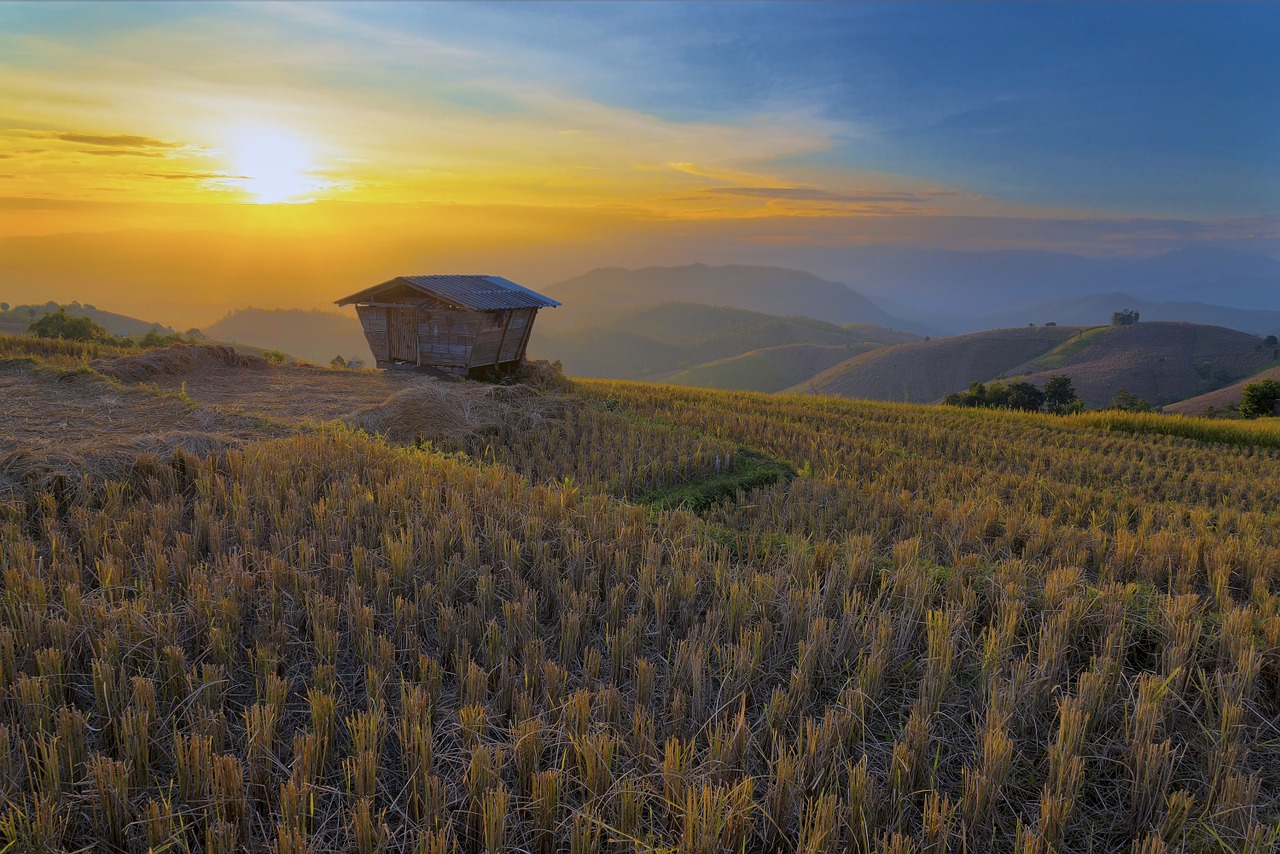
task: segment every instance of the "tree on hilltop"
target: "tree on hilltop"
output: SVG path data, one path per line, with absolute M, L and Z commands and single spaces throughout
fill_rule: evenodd
M 1113 313 L 1112 318 L 1112 325 L 1119 326 L 1132 325 L 1138 323 L 1140 315 L 1138 311 L 1130 309 L 1125 309 Z

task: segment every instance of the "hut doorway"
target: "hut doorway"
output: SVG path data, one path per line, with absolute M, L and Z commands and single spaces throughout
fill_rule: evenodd
M 413 308 L 388 308 L 388 335 L 391 361 L 418 363 L 419 349 L 417 321 L 417 310 Z

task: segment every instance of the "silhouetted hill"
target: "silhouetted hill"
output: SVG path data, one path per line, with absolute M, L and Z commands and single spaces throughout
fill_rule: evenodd
M 605 323 L 566 330 L 547 330 L 540 315 L 529 348 L 534 358 L 559 359 L 570 376 L 634 379 L 659 377 L 707 362 L 723 359 L 766 348 L 795 344 L 838 346 L 864 343 L 868 336 L 885 337 L 904 334 L 874 326 L 847 328 L 803 317 L 783 317 L 729 307 L 682 303 L 662 303 L 613 314 Z
M 279 350 L 300 359 L 326 365 L 335 355 L 342 355 L 349 359 L 360 359 L 372 367 L 372 356 L 358 320 L 353 315 L 319 310 L 245 308 L 235 311 L 201 330 L 211 338 Z
M 52 301 L 42 304 L 24 304 L 12 306 L 8 311 L 0 311 L 0 332 L 11 334 L 23 333 L 35 319 L 63 308 L 71 315 L 88 317 L 113 335 L 140 336 L 152 331 L 171 335 L 175 330 L 165 325 L 101 309 L 94 305 L 72 302 L 65 305 Z
M 698 264 L 674 267 L 651 267 L 639 269 L 599 268 L 577 277 L 548 286 L 542 290 L 564 304 L 545 318 L 547 329 L 562 329 L 601 324 L 624 308 L 674 301 L 739 308 L 780 316 L 820 317 L 836 324 L 866 322 L 893 327 L 912 327 L 912 323 L 890 316 L 864 295 L 839 282 L 829 281 L 802 271 L 776 267 L 735 265 L 715 266 Z

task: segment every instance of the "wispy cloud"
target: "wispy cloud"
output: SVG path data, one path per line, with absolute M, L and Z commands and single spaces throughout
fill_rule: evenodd
M 143 149 L 78 149 L 77 153 L 96 156 L 113 157 L 133 157 L 164 158 L 168 156 L 166 152 Z
M 142 135 L 126 134 L 100 134 L 71 131 L 46 131 L 22 129 L 14 132 L 18 135 L 33 138 L 56 140 L 82 145 L 92 145 L 113 148 L 140 149 L 173 149 L 181 147 L 181 143 L 162 140 Z
M 192 171 L 188 172 L 153 172 L 145 173 L 145 177 L 157 179 L 172 180 L 215 181 L 242 179 L 246 176 L 233 175 L 225 172 L 211 172 Z
M 857 205 L 886 203 L 901 204 L 924 204 L 942 196 L 960 196 L 959 190 L 933 190 L 921 192 L 877 190 L 830 191 L 817 188 L 793 187 L 716 187 L 704 191 L 710 194 L 787 201 L 803 201 L 844 203 Z

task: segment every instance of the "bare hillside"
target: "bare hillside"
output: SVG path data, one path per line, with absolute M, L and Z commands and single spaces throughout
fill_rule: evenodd
M 1159 407 L 1216 389 L 1249 375 L 1270 364 L 1273 352 L 1257 336 L 1222 327 L 1176 322 L 1145 322 L 1127 326 L 1096 327 L 1044 354 L 1010 370 L 1009 375 L 1020 375 L 1039 386 L 1053 374 L 1068 374 L 1081 398 L 1089 408 L 1106 405 L 1121 387 Z
M 1083 330 L 1071 327 L 1023 327 L 988 331 L 947 338 L 888 346 L 845 361 L 790 389 L 794 391 L 873 399 L 927 403 L 937 401 L 950 392 L 967 387 L 971 382 L 992 380 L 1012 368 L 1051 350 Z
M 1164 411 L 1186 415 L 1200 415 L 1208 409 L 1223 409 L 1240 403 L 1244 386 L 1249 383 L 1266 379 L 1280 380 L 1280 367 L 1272 367 L 1216 390 L 1163 406 Z

